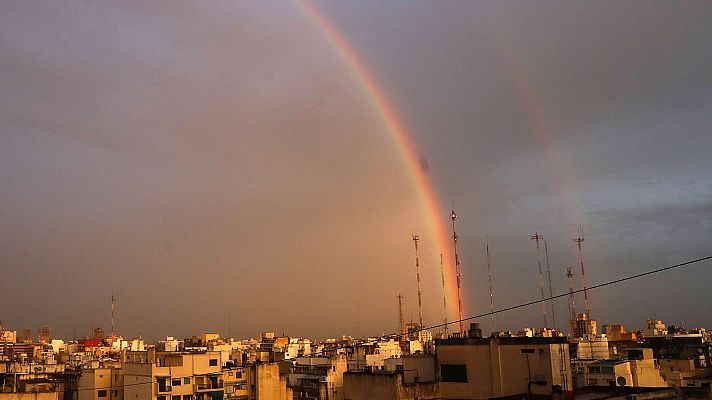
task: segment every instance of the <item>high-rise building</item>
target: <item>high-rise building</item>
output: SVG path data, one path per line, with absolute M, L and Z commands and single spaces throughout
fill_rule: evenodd
M 570 321 L 570 336 L 573 338 L 581 338 L 587 335 L 597 335 L 597 324 L 596 320 L 590 319 L 588 318 L 587 314 L 583 313 L 584 314 L 578 314 L 576 320 Z

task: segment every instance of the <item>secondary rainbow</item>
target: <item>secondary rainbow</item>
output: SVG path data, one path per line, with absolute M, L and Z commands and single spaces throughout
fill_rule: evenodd
M 302 0 L 297 3 L 322 31 L 328 40 L 340 55 L 354 76 L 362 86 L 376 110 L 382 119 L 402 158 L 418 191 L 421 204 L 430 223 L 430 232 L 435 241 L 435 248 L 444 255 L 447 281 L 446 288 L 449 313 L 448 318 L 451 322 L 457 314 L 457 294 L 455 280 L 456 274 L 452 249 L 451 237 L 445 222 L 450 214 L 444 214 L 429 180 L 421 167 L 417 151 L 407 134 L 393 107 L 388 101 L 383 92 L 356 53 L 339 33 L 314 4 L 307 0 Z

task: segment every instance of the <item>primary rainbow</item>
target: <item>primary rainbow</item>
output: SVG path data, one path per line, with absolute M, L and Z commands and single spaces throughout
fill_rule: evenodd
M 402 158 L 418 191 L 420 200 L 430 224 L 430 232 L 435 241 L 435 246 L 443 255 L 447 281 L 446 287 L 447 303 L 449 311 L 448 320 L 452 321 L 454 316 L 458 314 L 457 307 L 458 301 L 455 280 L 456 274 L 449 233 L 445 223 L 447 216 L 443 214 L 435 193 L 429 180 L 421 167 L 419 158 L 414 146 L 408 136 L 393 107 L 389 102 L 378 85 L 356 53 L 314 4 L 307 0 L 297 1 L 301 7 L 320 29 L 342 58 L 352 73 L 362 86 L 374 107 L 382 119 Z M 464 310 L 462 314 L 467 315 Z

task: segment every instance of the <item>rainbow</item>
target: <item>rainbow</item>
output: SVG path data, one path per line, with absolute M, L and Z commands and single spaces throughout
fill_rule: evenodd
M 448 228 L 445 223 L 447 216 L 443 214 L 432 185 L 421 167 L 420 160 L 414 145 L 408 136 L 392 105 L 388 101 L 383 92 L 356 53 L 348 44 L 343 37 L 325 17 L 315 5 L 308 0 L 302 0 L 297 2 L 308 16 L 319 28 L 344 61 L 353 75 L 361 85 L 386 127 L 400 154 L 402 160 L 408 170 L 419 195 L 420 201 L 430 224 L 430 232 L 435 241 L 435 246 L 443 255 L 447 281 L 446 288 L 447 303 L 449 311 L 448 320 L 452 321 L 458 313 L 457 307 L 458 301 L 456 283 L 456 273 L 451 239 Z M 456 330 L 457 323 L 449 326 L 449 330 Z M 464 309 L 463 303 L 463 315 L 467 315 Z

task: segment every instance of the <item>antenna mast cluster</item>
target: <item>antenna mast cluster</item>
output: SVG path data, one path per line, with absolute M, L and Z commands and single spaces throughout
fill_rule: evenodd
M 417 287 L 419 314 L 419 326 L 421 329 L 424 327 L 423 320 L 422 301 L 421 296 L 420 280 L 419 263 L 419 256 L 418 247 L 419 235 L 413 235 L 412 238 L 414 242 L 415 248 L 415 261 L 417 280 Z
M 462 306 L 461 287 L 461 283 L 460 262 L 458 253 L 457 248 L 457 244 L 458 236 L 456 232 L 456 222 L 457 216 L 456 212 L 452 209 L 451 215 L 453 232 L 454 254 L 455 258 L 456 276 L 457 285 L 458 307 L 459 332 L 462 337 L 464 334 L 464 327 Z
M 545 329 L 548 325 L 546 307 L 545 301 L 544 286 L 544 281 L 541 263 L 540 250 L 539 241 L 543 239 L 543 236 L 535 232 L 535 235 L 530 236 L 531 240 L 535 240 L 536 244 L 537 256 L 537 263 L 538 267 L 540 288 L 542 311 L 543 319 Z

